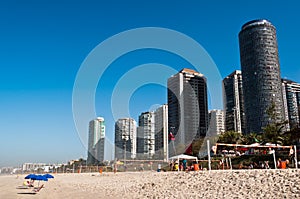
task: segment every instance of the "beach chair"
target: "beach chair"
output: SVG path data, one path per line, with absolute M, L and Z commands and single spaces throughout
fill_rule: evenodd
M 43 183 L 40 187 L 33 189 L 34 194 L 35 193 L 39 192 L 43 187 L 44 189 L 44 185 Z

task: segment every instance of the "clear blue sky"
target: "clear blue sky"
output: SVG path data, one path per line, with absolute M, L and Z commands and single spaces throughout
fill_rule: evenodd
M 299 22 L 300 16 L 298 1 L 233 1 L 155 1 L 78 1 L 74 0 L 64 1 L 49 0 L 39 1 L 12 1 L 0 1 L 0 131 L 1 135 L 0 144 L 0 166 L 18 165 L 24 162 L 64 162 L 68 160 L 86 156 L 87 152 L 80 140 L 74 124 L 72 112 L 72 91 L 77 72 L 86 56 L 101 42 L 113 35 L 129 29 L 143 27 L 162 27 L 172 29 L 184 33 L 201 44 L 215 61 L 223 78 L 236 69 L 240 69 L 238 41 L 238 33 L 242 25 L 249 20 L 260 18 L 269 19 L 277 28 L 281 70 L 282 76 L 300 82 L 299 36 L 300 32 Z M 97 115 L 105 117 L 108 138 L 113 139 L 114 122 L 110 112 L 110 96 L 114 85 L 122 75 L 136 65 L 154 62 L 165 64 L 178 70 L 189 65 L 186 61 L 167 52 L 155 50 L 141 50 L 121 57 L 112 64 L 100 79 L 101 89 L 97 90 L 96 99 L 96 105 Z M 154 104 L 161 104 L 166 103 L 166 90 L 163 86 L 153 85 L 146 85 L 137 90 L 131 97 L 130 106 L 131 116 L 136 119 L 141 112 L 146 111 Z

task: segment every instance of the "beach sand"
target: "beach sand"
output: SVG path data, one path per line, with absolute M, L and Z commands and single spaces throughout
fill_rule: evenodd
M 287 169 L 285 170 L 246 170 L 220 171 L 178 172 L 147 172 L 105 173 L 59 174 L 54 174 L 55 179 L 50 179 L 46 182 L 42 181 L 38 185 L 44 184 L 46 186 L 40 192 L 34 195 L 30 194 L 33 189 L 15 189 L 20 185 L 22 185 L 25 175 L 18 175 L 0 176 L 0 199 L 20 199 L 35 198 L 52 199 L 109 198 L 300 198 L 300 170 Z M 35 182 L 36 187 L 39 182 Z

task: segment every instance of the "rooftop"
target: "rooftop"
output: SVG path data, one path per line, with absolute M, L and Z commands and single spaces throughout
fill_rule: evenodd
M 242 26 L 242 30 L 244 30 L 248 28 L 253 26 L 266 25 L 273 26 L 271 22 L 265 19 L 255 19 L 257 20 L 252 20 L 246 23 Z

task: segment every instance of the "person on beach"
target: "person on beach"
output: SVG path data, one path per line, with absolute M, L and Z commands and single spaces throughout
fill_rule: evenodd
M 187 167 L 187 160 L 185 159 L 184 158 L 182 162 L 183 166 L 183 170 L 186 171 Z
M 261 169 L 264 169 L 265 167 L 265 166 L 264 162 L 260 161 L 259 164 Z
M 114 171 L 115 175 L 117 171 L 117 165 L 118 164 L 114 163 Z
M 277 168 L 280 169 L 282 168 L 282 164 L 281 166 L 282 162 L 280 157 L 277 162 Z
M 179 165 L 179 170 L 182 171 L 183 171 L 183 163 L 181 161 Z
M 253 169 L 254 168 L 252 162 L 249 166 L 249 169 Z
M 173 171 L 174 167 L 174 162 L 172 160 L 169 165 L 170 167 L 170 171 Z
M 269 163 L 268 162 L 270 161 L 265 161 L 265 169 L 269 169 L 270 167 L 269 168 Z
M 243 169 L 243 163 L 240 163 L 239 165 L 239 169 Z
M 289 161 L 290 160 L 286 159 L 286 168 L 288 168 Z
M 139 171 L 144 171 L 144 166 L 145 165 L 141 164 L 140 165 Z
M 179 166 L 177 161 L 176 163 L 175 161 L 174 168 L 173 170 L 175 171 L 178 171 Z

